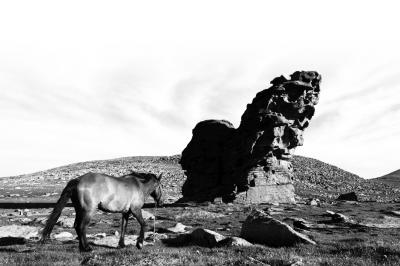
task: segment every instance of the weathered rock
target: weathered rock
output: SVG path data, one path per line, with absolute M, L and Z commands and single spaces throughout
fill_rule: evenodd
M 40 228 L 31 226 L 10 225 L 9 225 L 5 226 L 1 226 L 0 229 L 0 238 L 3 237 L 21 237 L 27 239 L 38 238 L 39 234 Z
M 219 241 L 225 239 L 225 236 L 211 230 L 199 228 L 193 231 L 190 235 L 190 239 L 192 243 L 200 246 L 211 247 L 215 247 Z
M 337 199 L 337 200 L 350 201 L 358 201 L 358 198 L 355 192 L 351 192 L 349 193 L 341 194 Z
M 253 244 L 242 238 L 238 237 L 228 237 L 218 242 L 218 246 L 221 247 L 223 246 L 228 247 L 237 247 L 239 246 L 244 247 L 253 246 Z
M 242 116 L 240 126 L 236 130 L 232 124 L 224 120 L 208 120 L 198 123 L 193 130 L 193 137 L 182 153 L 180 163 L 187 177 L 182 189 L 183 200 L 208 201 L 221 196 L 224 201 L 234 201 L 250 203 L 280 202 L 291 203 L 295 202 L 293 180 L 293 168 L 289 160 L 292 156 L 294 148 L 303 144 L 303 131 L 307 127 L 315 111 L 314 106 L 318 103 L 320 76 L 317 72 L 296 71 L 288 80 L 282 76 L 271 81 L 271 87 L 258 93 L 251 103 L 247 107 Z
M 305 235 L 295 231 L 288 225 L 268 215 L 262 211 L 258 210 L 254 210 L 247 218 L 242 226 L 241 237 L 253 243 L 258 243 L 276 247 L 285 246 L 289 246 L 293 245 L 297 243 L 301 243 L 316 244 L 316 243 Z

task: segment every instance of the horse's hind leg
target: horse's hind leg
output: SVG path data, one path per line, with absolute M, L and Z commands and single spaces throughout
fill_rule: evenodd
M 92 214 L 91 212 L 83 210 L 81 213 L 80 222 L 79 220 L 78 228 L 79 232 L 78 236 L 79 236 L 80 247 L 80 251 L 84 251 L 87 252 L 92 250 L 92 249 L 89 245 L 86 236 L 86 229 L 90 222 L 90 221 Z
M 75 194 L 71 198 L 71 200 L 75 210 L 76 218 L 75 216 L 74 228 L 77 234 L 79 242 L 79 249 L 83 251 L 82 235 L 81 231 L 82 215 L 83 210 Z
M 139 223 L 141 227 L 140 234 L 137 240 L 136 246 L 139 250 L 140 249 L 143 247 L 143 243 L 145 230 L 146 224 L 144 218 L 143 220 L 141 209 L 134 209 L 136 210 L 131 210 L 134 216 L 137 220 Z
M 125 247 L 124 239 L 127 227 L 129 217 L 130 213 L 129 211 L 127 212 L 122 214 L 121 227 L 121 234 L 119 242 L 119 247 L 121 248 Z

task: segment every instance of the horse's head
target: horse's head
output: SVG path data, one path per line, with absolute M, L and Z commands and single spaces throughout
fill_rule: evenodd
M 156 202 L 157 206 L 162 206 L 163 204 L 163 200 L 162 189 L 161 180 L 162 174 L 160 174 L 159 177 L 155 176 L 156 181 L 155 186 L 155 187 L 154 191 L 150 193 L 150 195 L 154 200 Z

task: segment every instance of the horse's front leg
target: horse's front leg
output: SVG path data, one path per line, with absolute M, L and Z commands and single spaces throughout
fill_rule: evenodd
M 125 247 L 124 239 L 127 227 L 129 217 L 130 213 L 129 211 L 127 212 L 122 214 L 121 227 L 121 233 L 119 243 L 118 247 L 119 246 L 121 248 Z
M 132 211 L 133 213 L 133 214 L 139 223 L 141 227 L 139 236 L 137 240 L 136 246 L 139 250 L 140 249 L 143 247 L 144 236 L 146 224 L 144 218 L 143 220 L 141 209 L 136 210 Z

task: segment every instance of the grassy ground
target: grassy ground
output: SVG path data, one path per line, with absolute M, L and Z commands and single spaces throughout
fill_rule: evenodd
M 76 243 L 63 243 L 56 242 L 39 247 L 34 244 L 30 246 L 0 248 L 0 265 L 260 265 L 264 264 L 275 265 L 289 265 L 296 262 L 301 262 L 305 265 L 400 265 L 400 255 L 395 243 L 360 243 L 358 237 L 347 241 L 340 241 L 334 244 L 320 244 L 316 246 L 305 245 L 288 248 L 248 247 L 222 248 L 206 248 L 194 246 L 182 248 L 165 247 L 158 245 L 152 247 L 148 246 L 142 250 L 131 247 L 120 249 L 115 249 L 96 247 L 95 251 L 89 254 L 84 254 L 77 251 Z
M 273 248 L 263 246 L 208 248 L 196 246 L 170 247 L 157 240 L 154 245 L 145 246 L 143 250 L 138 250 L 133 245 L 123 249 L 118 249 L 95 246 L 93 253 L 79 253 L 77 239 L 62 243 L 54 240 L 42 246 L 34 242 L 30 242 L 24 245 L 0 246 L 0 265 L 126 265 L 130 264 L 141 265 L 287 265 L 301 261 L 304 265 L 400 265 L 400 235 L 399 228 L 381 228 L 358 226 L 353 226 L 341 223 L 332 223 L 330 218 L 325 216 L 325 211 L 329 209 L 343 213 L 352 219 L 361 221 L 365 219 L 376 218 L 378 222 L 380 217 L 384 216 L 383 211 L 399 208 L 398 204 L 362 203 L 358 205 L 344 202 L 339 204 L 318 206 L 298 205 L 283 205 L 277 206 L 259 205 L 258 208 L 270 211 L 273 216 L 281 220 L 298 217 L 305 219 L 311 223 L 323 227 L 305 230 L 296 229 L 308 235 L 318 243 L 316 246 L 302 244 L 293 247 Z M 180 222 L 193 227 L 200 227 L 214 230 L 226 236 L 236 236 L 240 235 L 241 224 L 254 206 L 247 206 L 210 204 L 203 206 L 160 208 L 156 209 L 156 231 L 163 232 L 162 230 Z M 119 230 L 120 214 L 103 214 L 99 212 L 89 228 L 89 233 L 105 232 L 108 236 Z M 128 228 L 128 234 L 137 234 L 139 227 L 135 220 L 130 220 Z M 63 211 L 63 216 L 73 217 L 74 213 L 70 207 Z M 74 233 L 72 229 L 63 228 L 56 226 L 54 232 L 68 231 Z M 17 222 L 10 222 L 8 216 L 3 216 L 1 221 L 3 225 Z M 149 220 L 148 224 L 151 230 L 153 222 Z M 153 208 L 147 211 L 154 212 Z M 168 236 L 173 237 L 174 233 Z

